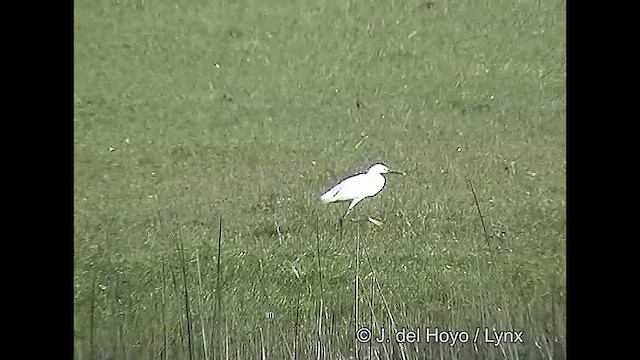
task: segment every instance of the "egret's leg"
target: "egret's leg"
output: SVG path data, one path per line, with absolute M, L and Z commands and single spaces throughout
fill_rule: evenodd
M 351 203 L 348 208 L 348 211 L 352 209 L 354 206 L 365 198 L 356 198 L 358 199 L 354 199 Z
M 360 202 L 360 201 L 364 199 L 365 198 L 356 198 L 358 199 L 354 199 L 349 206 L 344 216 L 346 219 L 346 217 L 351 210 L 351 209 L 355 207 L 356 204 Z

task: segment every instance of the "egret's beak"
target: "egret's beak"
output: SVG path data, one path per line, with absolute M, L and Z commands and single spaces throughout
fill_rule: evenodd
M 406 173 L 404 172 L 399 171 L 395 170 L 389 170 L 388 173 L 393 174 L 397 174 L 401 175 L 406 176 Z

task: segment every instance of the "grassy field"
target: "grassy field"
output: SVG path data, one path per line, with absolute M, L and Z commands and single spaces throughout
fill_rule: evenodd
M 302 1 L 84 1 L 75 1 L 74 146 L 75 150 L 74 245 L 74 356 L 78 359 L 557 359 L 566 358 L 565 147 L 566 122 L 565 2 L 552 0 L 416 1 L 328 0 Z M 338 222 L 347 204 L 322 205 L 318 197 L 344 175 L 363 170 L 377 160 L 408 173 L 407 177 L 389 176 L 384 192 L 359 204 L 353 213 L 357 217 L 375 216 L 385 222 L 381 229 L 367 222 Z M 384 327 L 386 341 L 359 342 L 367 327 L 377 337 Z M 507 334 L 499 344 L 494 332 Z

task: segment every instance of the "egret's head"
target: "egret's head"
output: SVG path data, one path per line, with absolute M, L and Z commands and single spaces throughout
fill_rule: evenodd
M 391 170 L 385 165 L 381 163 L 378 163 L 374 165 L 369 168 L 368 173 L 373 173 L 380 174 L 393 173 L 398 174 L 405 175 L 405 173 L 399 171 Z
M 389 172 L 390 170 L 387 166 L 381 163 L 377 163 L 370 167 L 368 171 L 370 173 L 384 174 Z

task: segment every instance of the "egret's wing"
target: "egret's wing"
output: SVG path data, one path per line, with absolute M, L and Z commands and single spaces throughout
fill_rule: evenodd
M 352 200 L 358 198 L 362 198 L 368 195 L 362 193 L 363 186 L 363 182 L 365 174 L 360 174 L 348 178 L 344 180 L 328 191 L 320 198 L 326 203 L 331 202 Z
M 321 196 L 321 200 L 325 203 L 329 203 L 338 201 L 340 200 L 335 199 L 335 197 L 345 184 L 345 181 L 351 177 L 355 176 L 357 175 L 352 175 L 344 178 L 338 181 L 334 186 Z

